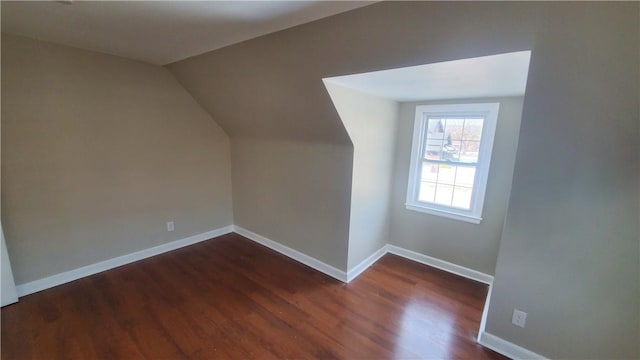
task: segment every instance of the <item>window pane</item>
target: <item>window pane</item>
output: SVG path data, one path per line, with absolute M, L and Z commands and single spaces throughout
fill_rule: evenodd
M 453 197 L 452 206 L 465 209 L 470 209 L 472 190 L 473 188 L 456 186 L 453 192 Z
M 462 142 L 457 140 L 456 141 L 452 141 L 450 145 L 458 152 L 461 150 L 462 146 Z
M 459 166 L 457 170 L 456 176 L 455 185 L 462 186 L 473 187 L 474 184 L 476 168 L 471 166 Z
M 453 186 L 449 185 L 438 184 L 435 195 L 435 203 L 438 204 L 442 205 L 451 206 L 452 202 Z
M 447 164 L 440 164 L 439 166 L 438 179 L 437 181 L 439 185 L 443 183 L 453 185 L 455 180 L 456 172 L 456 166 L 452 166 Z
M 442 152 L 443 146 L 447 143 L 445 142 L 444 123 L 445 123 L 444 119 L 436 118 L 429 118 L 427 128 L 425 143 L 425 154 L 424 158 L 432 160 L 442 160 Z
M 465 119 L 459 118 L 447 118 L 445 122 L 445 138 L 453 141 L 457 140 L 461 140 L 463 135 L 463 130 L 465 122 Z
M 484 122 L 484 118 L 469 118 L 465 120 L 464 126 L 464 130 L 463 139 L 468 140 L 481 141 L 482 130 Z
M 442 133 L 444 129 L 444 119 L 443 119 L 436 117 L 435 118 L 429 117 L 428 122 L 427 129 L 427 133 Z
M 434 197 L 436 188 L 436 184 L 434 183 L 422 181 L 420 184 L 419 194 L 418 196 L 418 200 L 422 202 L 434 202 Z
M 475 163 L 478 162 L 478 159 L 480 143 L 479 141 L 462 141 L 462 143 L 459 160 L 461 162 Z
M 424 181 L 436 182 L 437 181 L 438 171 L 438 164 L 425 161 L 424 160 L 421 172 L 421 180 Z
M 457 161 L 459 152 L 459 149 L 452 145 L 452 142 L 448 142 L 447 140 L 444 140 L 444 143 L 441 156 L 442 160 L 451 161 Z M 458 143 L 460 142 L 455 142 Z
M 406 209 L 434 213 L 441 213 L 446 216 L 462 219 L 469 218 L 468 221 L 477 223 L 482 211 L 477 206 L 484 200 L 478 196 L 484 194 L 488 177 L 489 159 L 493 144 L 487 140 L 493 141 L 494 133 L 499 107 L 499 103 L 477 103 L 473 104 L 429 105 L 416 105 L 413 139 L 410 162 L 412 167 L 410 173 L 412 178 L 408 183 Z M 482 158 L 479 152 L 482 148 Z
M 424 158 L 430 160 L 441 160 L 442 150 L 443 144 L 444 144 L 442 139 L 436 139 L 427 137 L 425 144 L 425 151 Z M 428 135 L 431 136 L 431 134 Z

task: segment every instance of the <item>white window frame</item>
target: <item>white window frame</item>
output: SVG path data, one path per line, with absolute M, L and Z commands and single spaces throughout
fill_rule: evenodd
M 499 103 L 468 103 L 466 104 L 427 105 L 420 105 L 416 107 L 410 166 L 407 191 L 406 209 L 478 224 L 482 221 L 482 213 L 488 178 L 499 109 Z M 434 116 L 457 117 L 484 116 L 484 120 L 477 164 L 471 199 L 470 210 L 462 209 L 418 200 L 421 177 L 423 150 L 421 148 L 424 141 L 427 119 Z M 454 166 L 457 162 L 451 162 Z

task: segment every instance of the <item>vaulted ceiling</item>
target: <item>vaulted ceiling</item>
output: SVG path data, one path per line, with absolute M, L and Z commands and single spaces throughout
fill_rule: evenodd
M 238 2 L 234 1 L 193 2 L 185 1 L 149 2 L 142 1 L 102 2 L 77 0 L 52 2 L 2 2 L 2 30 L 91 50 L 99 51 L 167 66 L 193 96 L 232 137 L 252 137 L 350 144 L 350 140 L 321 79 L 328 77 L 440 62 L 531 49 L 530 40 L 517 35 L 533 23 L 519 22 L 517 32 L 504 32 L 499 25 L 510 28 L 514 18 L 523 18 L 527 7 L 500 5 L 500 9 L 516 13 L 513 18 L 495 15 L 495 5 L 474 6 L 474 12 L 481 12 L 484 17 L 473 16 L 473 12 L 459 12 L 461 6 L 443 3 L 382 2 L 368 7 L 371 2 L 285 1 Z M 442 41 L 442 34 L 458 34 L 449 41 Z M 488 17 L 494 23 L 494 27 L 481 27 Z M 442 17 L 430 16 L 435 10 L 446 15 Z M 397 24 L 421 24 L 407 28 Z M 317 19 L 302 26 L 289 27 Z M 359 7 L 358 11 L 346 11 Z
M 376 1 L 96 1 L 69 0 L 65 1 L 1 1 L 2 22 L 2 31 L 15 34 L 162 65 L 263 35 L 371 4 Z
M 460 5 L 446 2 L 383 2 L 326 18 L 301 26 L 223 48 L 168 65 L 168 67 L 191 94 L 232 137 L 243 137 L 323 142 L 337 144 L 352 144 L 322 82 L 324 78 L 470 58 L 531 49 L 534 45 L 529 35 L 537 24 L 534 15 L 541 7 L 526 5 L 483 3 L 464 6 L 473 7 L 473 11 L 460 11 Z M 494 26 L 484 26 L 488 21 Z

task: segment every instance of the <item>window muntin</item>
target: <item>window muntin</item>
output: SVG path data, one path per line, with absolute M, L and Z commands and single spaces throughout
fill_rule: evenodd
M 408 209 L 432 213 L 476 223 L 480 222 L 485 189 L 499 106 L 496 102 L 479 104 L 440 105 L 418 106 L 416 112 L 409 183 L 406 204 Z
M 423 123 L 424 143 L 423 147 L 424 153 L 421 165 L 421 173 L 418 196 L 418 201 L 463 209 L 470 210 L 476 168 L 478 161 L 480 145 L 482 138 L 482 130 L 485 120 L 485 116 L 461 117 L 429 116 Z

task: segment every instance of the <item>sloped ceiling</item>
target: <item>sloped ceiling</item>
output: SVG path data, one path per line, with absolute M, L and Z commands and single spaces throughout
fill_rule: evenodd
M 252 38 L 370 4 L 374 1 L 174 1 L 101 1 L 67 0 L 63 1 L 2 1 L 2 31 L 15 34 L 162 65 Z
M 328 77 L 447 61 L 515 51 L 529 50 L 533 47 L 532 31 L 540 8 L 529 4 L 492 3 L 382 2 L 210 52 L 172 64 L 167 66 L 199 102 L 231 136 L 283 139 L 351 144 L 321 79 Z

